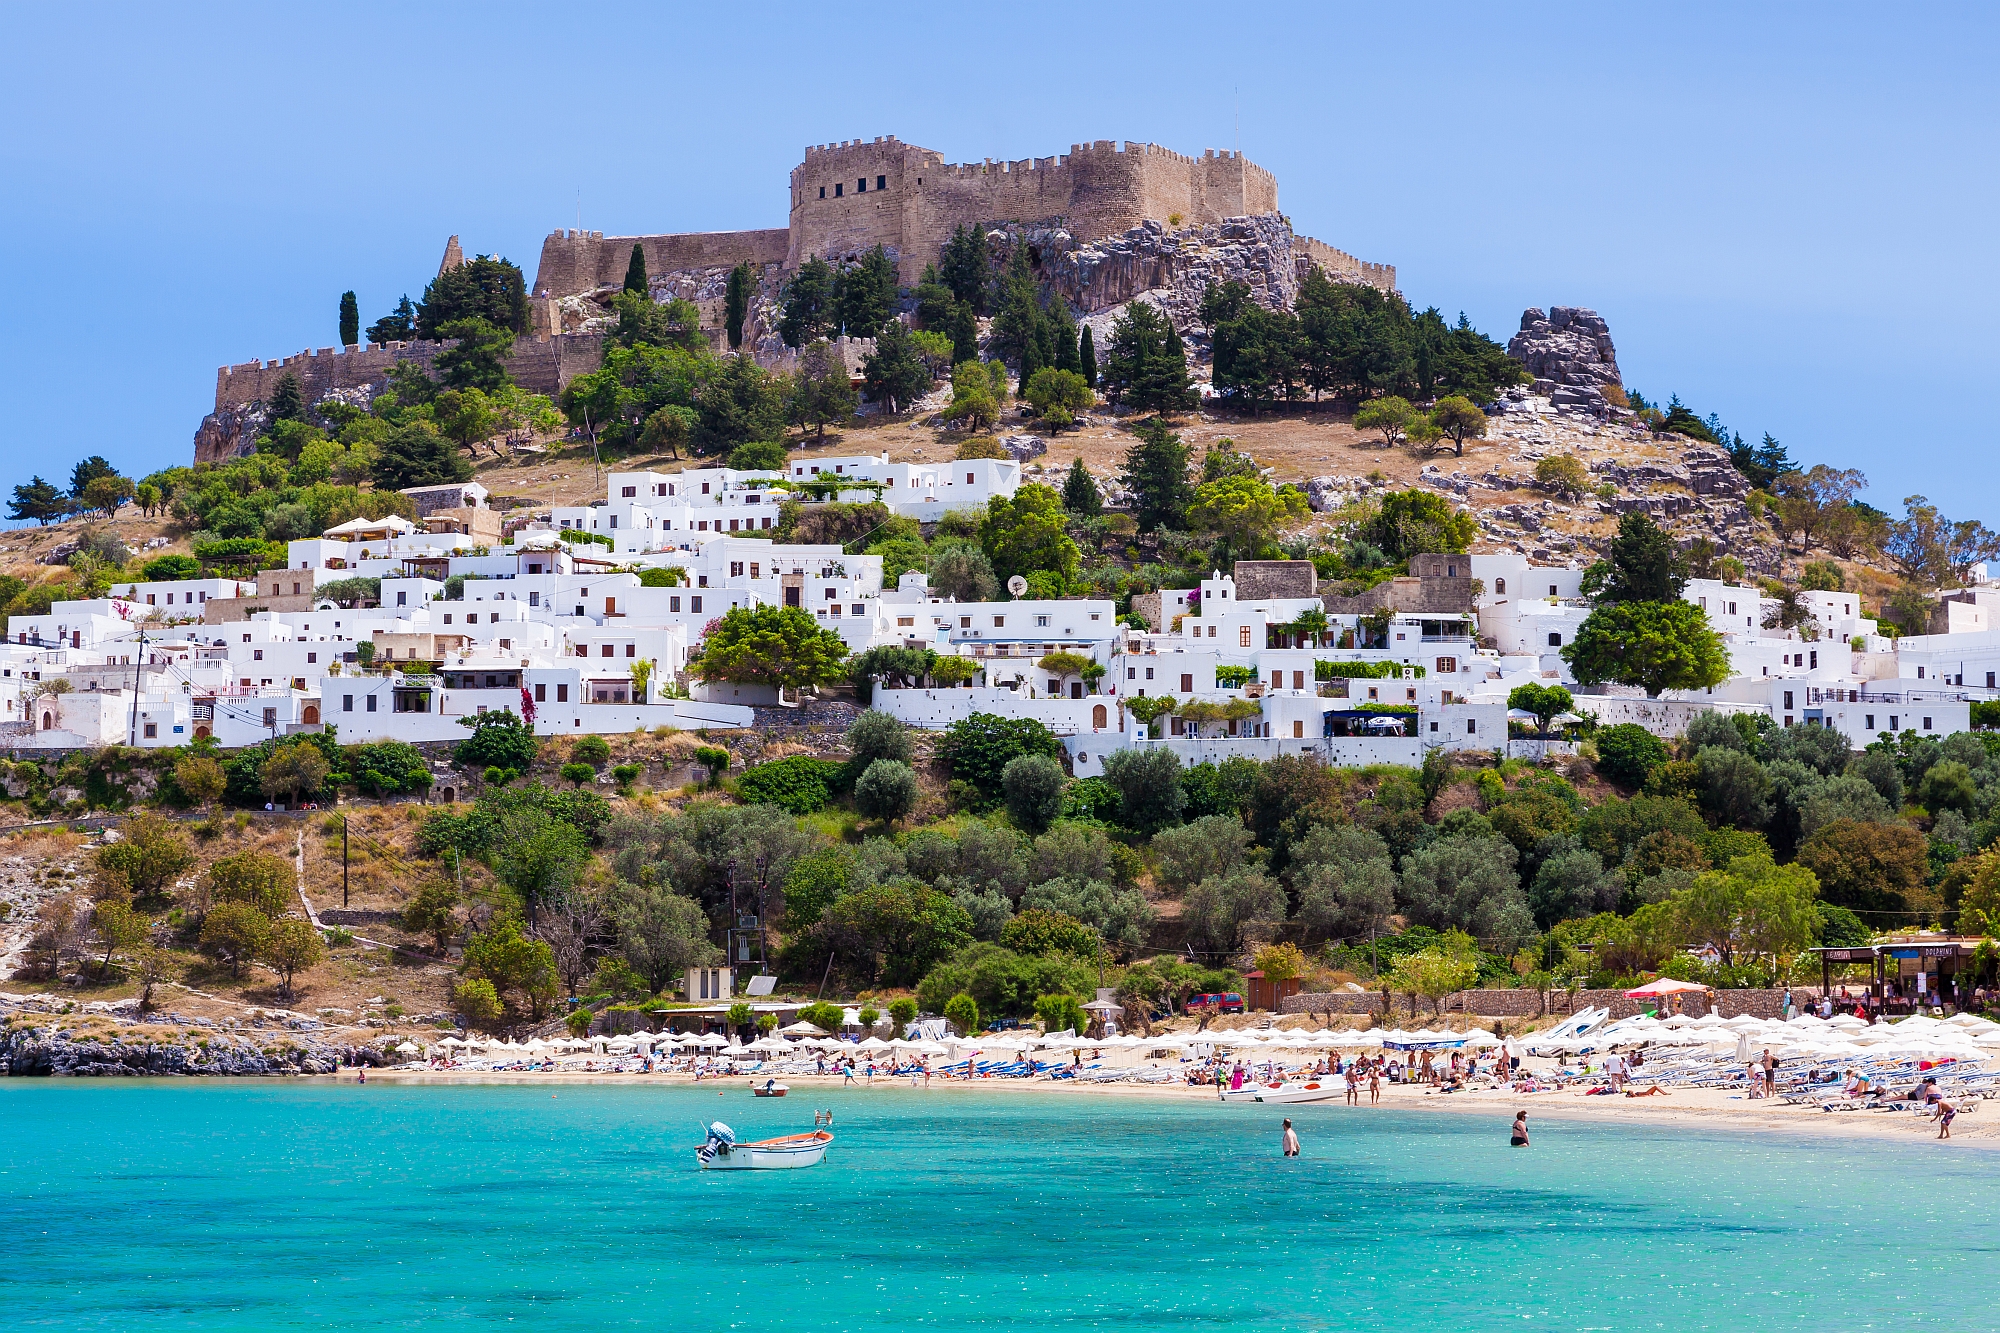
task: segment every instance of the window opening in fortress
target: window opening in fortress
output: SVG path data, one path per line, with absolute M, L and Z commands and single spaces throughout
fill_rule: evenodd
M 826 196 L 825 186 L 819 187 L 819 198 L 823 200 Z
M 838 198 L 843 196 L 844 185 L 840 183 L 836 183 L 835 187 L 835 197 Z
M 876 187 L 878 191 L 886 188 L 886 174 L 878 174 L 876 181 Z
M 864 177 L 857 180 L 857 193 L 865 193 L 867 189 L 867 179 Z

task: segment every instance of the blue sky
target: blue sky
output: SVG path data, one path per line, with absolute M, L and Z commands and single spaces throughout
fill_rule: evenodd
M 1995 11 L 1937 6 L 1181 6 L 551 6 L 14 6 L 0 66 L 0 220 L 10 299 L 0 338 L 8 389 L 0 488 L 98 451 L 134 475 L 187 459 L 219 365 L 334 344 L 338 294 L 357 290 L 364 324 L 425 284 L 449 235 L 533 269 L 542 235 L 577 221 L 612 234 L 784 225 L 786 175 L 807 143 L 892 133 L 958 160 L 1044 156 L 1092 138 L 1151 140 L 1184 152 L 1236 145 L 1279 177 L 1281 204 L 1299 229 L 1366 259 L 1395 263 L 1404 292 L 1505 340 L 1527 305 L 1591 305 L 1608 318 L 1628 385 L 1714 413 L 1750 440 L 1770 430 L 1799 458 L 1861 468 L 1873 483 L 1864 498 L 1894 513 L 1913 491 L 2000 527 L 1983 402 L 2000 389 L 1986 323 L 1995 287 Z

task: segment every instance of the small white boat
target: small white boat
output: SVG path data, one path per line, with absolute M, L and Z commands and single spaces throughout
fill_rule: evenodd
M 1344 1096 L 1344 1083 L 1336 1084 L 1332 1079 L 1314 1079 L 1302 1082 L 1288 1082 L 1274 1086 L 1268 1085 L 1255 1085 L 1253 1099 L 1260 1102 L 1273 1103 L 1298 1103 L 1322 1101 Z
M 830 1131 L 822 1130 L 744 1143 L 737 1142 L 733 1130 L 721 1121 L 709 1125 L 707 1140 L 696 1152 L 702 1169 L 796 1169 L 818 1165 L 834 1138 Z

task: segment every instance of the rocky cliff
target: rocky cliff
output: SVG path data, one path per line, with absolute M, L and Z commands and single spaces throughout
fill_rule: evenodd
M 1510 339 L 1506 350 L 1534 377 L 1534 392 L 1550 399 L 1555 408 L 1579 408 L 1605 415 L 1608 389 L 1622 407 L 1622 380 L 1607 322 L 1593 309 L 1555 306 L 1546 316 L 1540 308 L 1530 308 L 1523 313 L 1519 331 Z

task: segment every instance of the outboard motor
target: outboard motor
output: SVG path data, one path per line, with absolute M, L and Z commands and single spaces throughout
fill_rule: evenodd
M 698 1159 L 704 1167 L 711 1163 L 718 1154 L 727 1154 L 736 1142 L 733 1130 L 723 1122 L 714 1122 L 709 1125 L 705 1142 L 697 1151 Z

